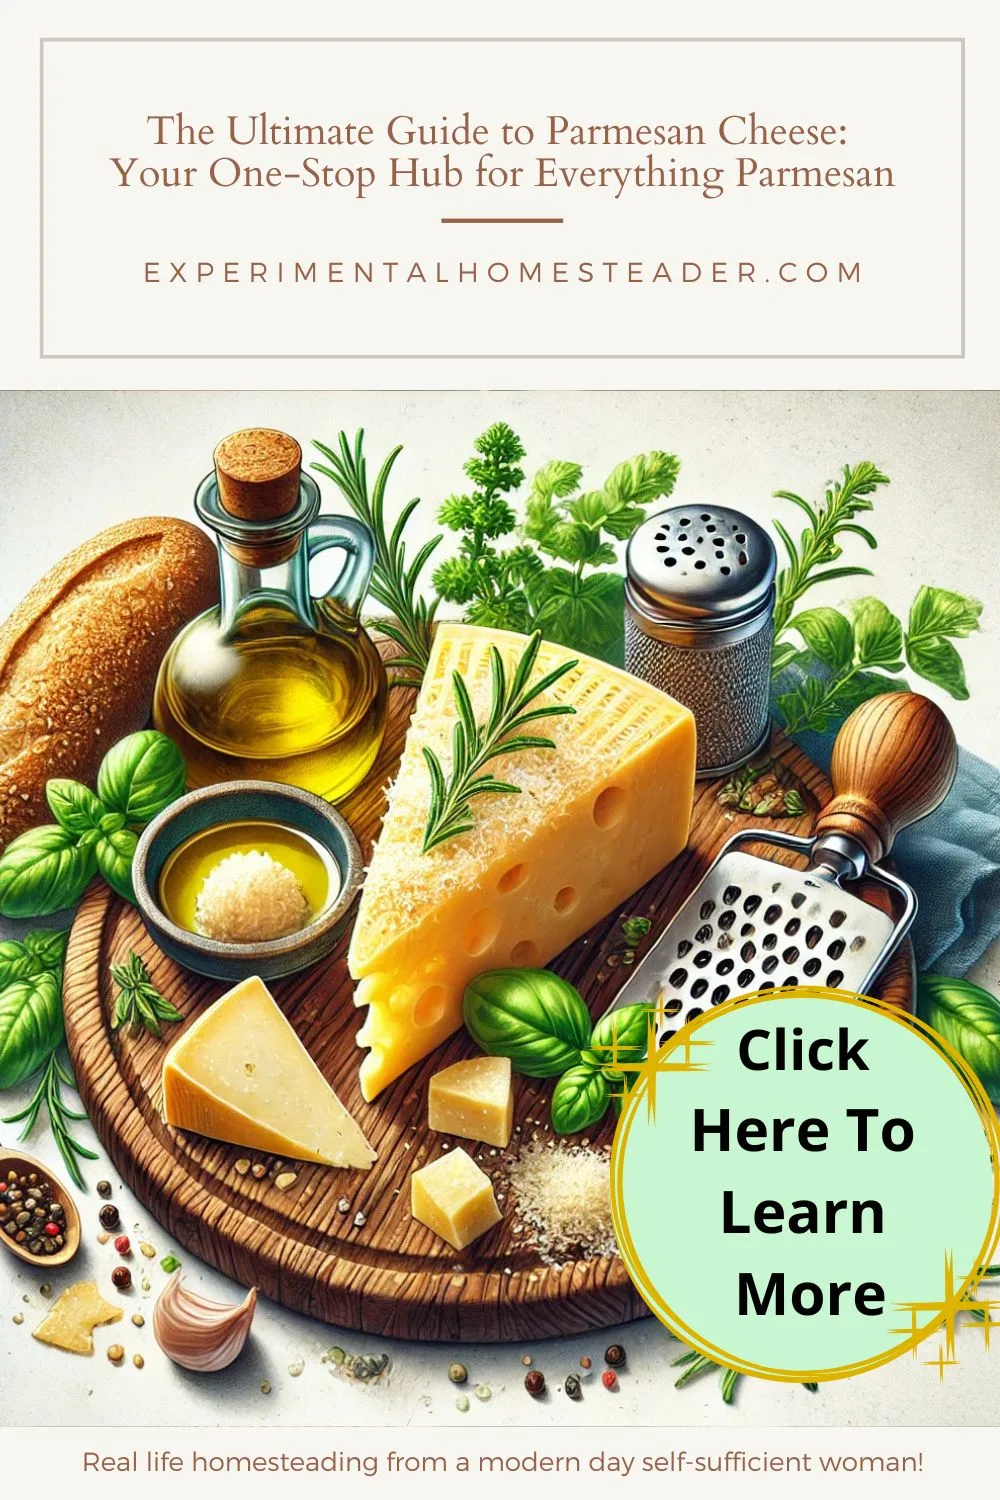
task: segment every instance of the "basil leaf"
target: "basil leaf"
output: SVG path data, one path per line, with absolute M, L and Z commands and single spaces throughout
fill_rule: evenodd
M 596 1124 L 605 1115 L 610 1099 L 609 1085 L 602 1072 L 583 1064 L 569 1068 L 560 1078 L 554 1088 L 550 1111 L 553 1129 L 560 1135 L 578 1133 Z
M 958 1052 L 978 1076 L 994 1105 L 1000 1106 L 1000 1002 L 984 989 L 965 980 L 926 974 L 918 978 L 917 1014 Z
M 78 847 L 74 836 L 58 825 L 45 825 L 20 835 L 9 844 L 0 859 L 0 915 L 13 918 L 25 918 L 43 916 L 62 910 L 76 903 L 94 874 L 95 862 L 92 850 Z
M 89 788 L 77 781 L 57 778 L 46 782 L 46 798 L 51 811 L 60 826 L 72 835 L 79 836 L 98 825 L 105 812 L 104 806 Z
M 946 590 L 925 585 L 918 591 L 910 610 L 905 644 L 907 661 L 912 669 L 959 700 L 967 699 L 969 695 L 962 662 L 957 650 L 948 638 L 964 638 L 977 629 L 983 605 L 974 599 Z
M 969 696 L 962 660 L 956 647 L 942 635 L 926 638 L 908 638 L 906 645 L 907 661 L 911 668 L 928 681 L 942 688 L 958 701 L 965 701 Z
M 29 979 L 47 971 L 57 972 L 61 970 L 69 935 L 67 930 L 43 930 L 27 934 L 23 942 L 14 940 L 0 942 L 0 992 L 16 981 Z
M 39 1068 L 62 1038 L 61 981 L 57 973 L 45 972 L 30 979 L 18 981 L 0 991 L 0 1090 L 11 1088 L 22 1082 Z
M 576 1064 L 590 1037 L 591 1021 L 587 1008 L 577 991 L 562 978 L 546 970 L 508 969 L 485 972 L 470 983 L 465 992 L 463 1011 L 466 1028 L 482 1050 L 490 1054 L 509 1057 L 516 1072 L 532 1077 L 553 1077 Z
M 656 499 L 672 493 L 680 467 L 680 461 L 676 456 L 657 450 L 634 457 L 618 465 L 612 472 L 605 484 L 605 492 L 616 511 L 631 506 L 646 506 Z
M 797 630 L 815 656 L 834 672 L 844 671 L 852 662 L 855 648 L 855 635 L 850 620 L 838 610 L 828 606 L 821 606 L 798 613 L 788 623 L 788 628 Z
M 135 895 L 132 880 L 132 862 L 138 842 L 138 835 L 130 829 L 123 829 L 100 838 L 94 849 L 98 870 L 115 892 L 135 905 Z
M 98 773 L 97 792 L 106 809 L 124 814 L 130 823 L 145 824 L 184 793 L 186 782 L 186 767 L 180 750 L 172 740 L 155 730 L 143 730 L 128 736 L 113 747 L 104 758 Z
M 878 667 L 889 672 L 900 672 L 903 666 L 903 634 L 900 622 L 882 601 L 872 596 L 865 596 L 854 601 L 851 606 L 858 661 L 860 667 Z
M 649 1038 L 649 1021 L 653 1008 L 645 1004 L 636 1004 L 611 1011 L 594 1026 L 589 1048 L 598 1057 L 604 1072 L 615 1072 L 615 1063 L 636 1063 L 645 1060 Z

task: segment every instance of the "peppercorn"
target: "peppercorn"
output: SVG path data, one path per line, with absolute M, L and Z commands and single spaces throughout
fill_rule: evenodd
M 117 1253 L 122 1256 L 130 1254 L 131 1248 L 129 1237 L 126 1235 L 119 1235 L 114 1242 L 114 1247 Z
M 571 1373 L 564 1379 L 564 1389 L 566 1396 L 575 1401 L 581 1399 L 581 1383 L 579 1378 L 575 1373 Z
M 99 1220 L 103 1227 L 108 1230 L 114 1230 L 119 1226 L 120 1220 L 120 1215 L 116 1205 L 107 1202 L 99 1211 Z
M 102 1198 L 110 1198 L 112 1191 L 112 1184 L 107 1180 L 101 1180 L 96 1185 L 96 1192 Z
M 57 1236 L 60 1232 L 58 1224 L 53 1221 L 50 1221 L 45 1224 L 44 1229 L 46 1234 L 51 1237 Z
M 468 1378 L 468 1371 L 464 1364 L 457 1362 L 449 1364 L 448 1371 L 448 1377 L 451 1382 L 455 1384 L 464 1384 Z
M 605 1350 L 605 1363 L 613 1369 L 621 1368 L 626 1362 L 626 1352 L 623 1346 L 619 1344 L 612 1344 Z
M 606 1368 L 602 1374 L 602 1383 L 607 1390 L 613 1391 L 617 1388 L 618 1384 L 617 1376 L 613 1368 Z
M 524 1378 L 524 1388 L 533 1397 L 539 1397 L 544 1393 L 546 1386 L 544 1374 L 540 1370 L 530 1369 Z
M 132 1284 L 132 1278 L 130 1269 L 123 1265 L 115 1268 L 112 1273 L 112 1282 L 117 1289 L 123 1291 L 130 1289 Z
M 107 1357 L 109 1361 L 116 1365 L 121 1365 L 124 1359 L 125 1353 L 124 1347 L 119 1344 L 111 1344 L 107 1350 Z

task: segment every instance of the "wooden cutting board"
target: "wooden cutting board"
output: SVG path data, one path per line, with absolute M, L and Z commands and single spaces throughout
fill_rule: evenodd
M 329 958 L 312 970 L 273 984 L 275 996 L 319 1066 L 378 1151 L 379 1159 L 369 1173 L 291 1163 L 298 1176 L 291 1190 L 274 1187 L 275 1161 L 257 1154 L 269 1169 L 262 1179 L 237 1174 L 234 1163 L 249 1152 L 171 1129 L 161 1121 L 161 1062 L 170 1038 L 126 1037 L 109 1029 L 114 1004 L 109 970 L 133 949 L 145 959 L 157 988 L 190 1020 L 221 994 L 225 986 L 192 975 L 159 953 L 135 909 L 96 883 L 80 907 L 69 942 L 64 989 L 66 1031 L 78 1085 L 92 1122 L 122 1178 L 160 1223 L 188 1250 L 238 1281 L 295 1310 L 344 1327 L 392 1336 L 428 1340 L 516 1341 L 610 1326 L 647 1314 L 617 1256 L 545 1265 L 523 1235 L 515 1236 L 516 1205 L 506 1193 L 504 1221 L 460 1255 L 410 1218 L 409 1173 L 441 1152 L 441 1137 L 426 1128 L 426 1093 L 429 1074 L 475 1050 L 461 1033 L 367 1105 L 356 1083 L 360 1053 L 353 1039 L 360 1022 L 346 965 L 347 935 Z M 615 952 L 622 915 L 649 915 L 652 942 L 695 885 L 727 836 L 755 821 L 719 805 L 719 782 L 699 782 L 689 846 L 665 871 L 560 956 L 551 967 L 578 986 L 596 1016 L 604 1010 L 628 972 Z M 373 774 L 341 808 L 359 836 L 366 858 L 385 810 L 384 788 L 395 772 L 412 706 L 412 692 L 393 691 L 386 739 Z M 780 819 L 771 827 L 810 834 L 816 809 L 832 796 L 826 777 L 776 730 L 770 749 L 812 795 L 816 805 L 798 819 Z M 551 1084 L 518 1079 L 515 1115 L 523 1130 L 512 1146 L 545 1132 Z M 914 989 L 912 955 L 907 945 L 890 965 L 879 989 L 884 998 L 911 1009 Z M 469 1146 L 504 1194 L 503 1154 Z M 609 1145 L 614 1128 L 611 1113 L 591 1144 Z

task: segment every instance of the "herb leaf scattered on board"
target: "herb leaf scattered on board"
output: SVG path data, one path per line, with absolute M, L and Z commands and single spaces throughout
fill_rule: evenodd
M 430 775 L 430 803 L 422 849 L 425 854 L 438 845 L 475 827 L 471 801 L 484 794 L 518 794 L 521 788 L 490 775 L 485 768 L 497 756 L 535 749 L 555 749 L 550 738 L 521 732 L 530 724 L 544 718 L 576 713 L 570 704 L 537 704 L 537 700 L 578 663 L 571 661 L 562 663 L 532 683 L 530 679 L 542 640 L 537 631 L 526 645 L 509 680 L 500 651 L 491 646 L 491 706 L 485 723 L 478 723 L 465 683 L 459 673 L 453 672 L 453 688 L 458 716 L 454 727 L 451 768 L 447 776 L 436 753 L 425 745 L 423 752 Z
M 162 1036 L 162 1024 L 180 1022 L 184 1016 L 162 996 L 153 984 L 147 967 L 139 955 L 132 950 L 123 965 L 112 966 L 111 976 L 119 991 L 112 1022 L 113 1031 L 126 1026 L 133 1035 L 144 1028 L 156 1037 Z

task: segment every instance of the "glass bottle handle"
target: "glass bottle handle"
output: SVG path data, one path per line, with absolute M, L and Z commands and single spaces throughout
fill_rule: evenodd
M 323 600 L 335 603 L 355 616 L 359 613 L 368 588 L 375 560 L 374 540 L 370 530 L 362 521 L 346 516 L 319 516 L 309 527 L 307 537 L 309 561 L 323 551 L 335 548 L 343 550 L 345 557 L 344 564 L 335 581 L 323 596 Z

